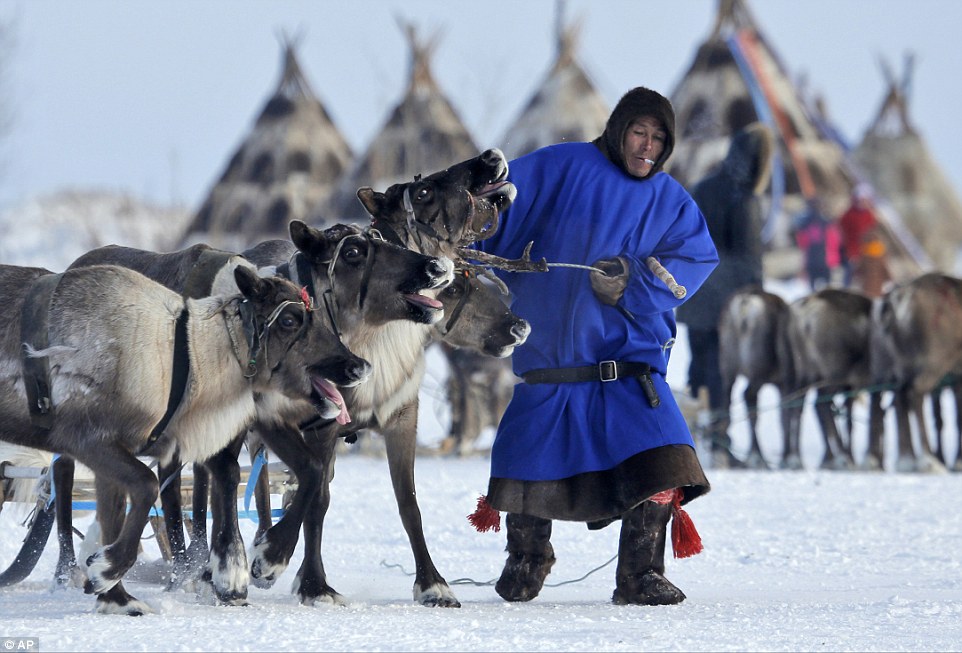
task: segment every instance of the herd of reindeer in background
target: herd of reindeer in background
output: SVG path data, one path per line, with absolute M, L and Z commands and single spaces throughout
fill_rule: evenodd
M 826 288 L 791 302 L 759 287 L 743 288 L 728 299 L 719 324 L 720 364 L 724 390 L 730 398 L 740 376 L 745 382 L 743 395 L 750 441 L 746 468 L 768 468 L 758 441 L 758 397 L 760 389 L 769 383 L 778 390 L 782 445 L 780 469 L 802 469 L 799 440 L 805 396 L 814 392 L 814 409 L 825 449 L 819 468 L 835 470 L 882 470 L 885 457 L 885 418 L 887 409 L 895 413 L 894 470 L 898 472 L 962 472 L 962 279 L 933 271 L 896 286 L 875 300 L 850 289 Z M 853 405 L 859 396 L 868 399 L 867 447 L 863 452 L 853 451 Z M 942 395 L 951 390 L 956 401 L 955 461 L 948 461 L 947 433 L 943 433 Z M 930 434 L 925 412 L 926 399 L 930 400 L 934 433 Z M 720 429 L 730 427 L 730 412 L 720 417 Z

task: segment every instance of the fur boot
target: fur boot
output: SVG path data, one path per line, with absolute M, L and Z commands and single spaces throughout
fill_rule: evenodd
M 501 575 L 495 586 L 496 591 L 505 601 L 529 601 L 538 595 L 555 561 L 552 545 L 549 540 L 553 523 L 549 520 L 525 515 L 509 513 L 506 517 L 507 545 L 508 558 Z
M 664 561 L 666 543 L 667 525 L 672 513 L 672 506 L 646 501 L 623 515 L 616 575 L 616 588 L 611 599 L 615 604 L 672 605 L 685 601 L 686 595 L 664 577 L 665 568 Z

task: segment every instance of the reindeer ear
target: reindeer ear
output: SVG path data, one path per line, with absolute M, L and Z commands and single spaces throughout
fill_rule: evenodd
M 369 187 L 363 187 L 357 190 L 357 196 L 367 212 L 373 217 L 379 217 L 384 198 L 384 194 L 376 191 Z
M 313 228 L 298 220 L 293 220 L 290 225 L 290 230 L 291 240 L 297 249 L 312 259 L 323 260 L 327 258 L 325 255 L 328 249 L 328 241 L 323 231 Z
M 234 270 L 235 281 L 239 289 L 244 296 L 249 299 L 256 297 L 258 293 L 262 291 L 264 283 L 254 270 L 240 264 Z
M 289 232 L 293 241 L 296 239 L 297 235 L 307 229 L 307 225 L 303 221 L 294 219 L 290 222 L 289 227 Z

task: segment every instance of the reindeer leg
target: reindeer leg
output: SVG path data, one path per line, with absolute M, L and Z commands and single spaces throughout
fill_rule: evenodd
M 957 381 L 953 381 L 952 386 L 952 398 L 955 403 L 955 435 L 957 439 L 955 449 L 955 462 L 952 466 L 952 472 L 962 472 L 962 382 Z
M 101 487 L 98 483 L 97 498 L 97 519 L 100 526 L 99 537 L 105 542 L 114 540 L 120 532 L 121 517 L 124 513 L 126 508 L 126 501 L 123 492 L 113 486 Z M 139 616 L 152 612 L 150 608 L 130 595 L 125 589 L 121 581 L 97 596 L 97 612 L 104 614 L 125 614 L 131 616 Z
M 199 577 L 203 575 L 210 554 L 207 532 L 207 523 L 210 475 L 206 467 L 200 463 L 193 463 L 192 516 L 190 522 L 190 543 L 186 552 L 186 577 Z
M 63 454 L 53 462 L 53 481 L 56 494 L 55 501 L 59 554 L 54 576 L 55 584 L 60 587 L 82 587 L 86 578 L 77 563 L 73 537 L 72 506 L 75 462 L 72 457 Z
M 161 486 L 160 498 L 164 517 L 164 524 L 172 555 L 171 568 L 171 573 L 167 589 L 171 590 L 180 586 L 187 577 L 188 571 L 188 564 L 186 542 L 183 525 L 183 517 L 181 501 L 181 461 L 175 456 L 169 464 L 161 464 L 158 468 L 158 476 Z
M 119 585 L 123 576 L 136 561 L 140 540 L 151 507 L 158 495 L 159 487 L 157 479 L 149 468 L 124 449 L 101 441 L 95 456 L 81 460 L 95 472 L 98 502 L 97 518 L 102 532 L 102 542 L 107 543 L 86 560 L 88 581 L 85 585 L 85 592 L 98 594 L 97 612 L 137 615 L 152 611 L 146 604 L 133 598 L 121 587 L 111 592 L 107 591 Z M 124 516 L 124 493 L 130 497 L 130 510 Z
M 211 502 L 214 517 L 209 560 L 203 578 L 209 581 L 218 600 L 227 605 L 246 605 L 248 586 L 250 581 L 246 554 L 238 522 L 237 503 L 240 474 L 238 456 L 246 434 L 246 430 L 233 439 L 229 445 L 209 459 L 206 464 L 214 481 L 211 486 Z
M 910 415 L 910 410 L 907 386 L 902 386 L 895 391 L 894 398 L 894 405 L 896 409 L 897 420 L 896 461 L 896 472 L 911 472 L 916 470 Z
M 929 438 L 924 409 L 924 401 L 927 393 L 918 392 L 913 387 L 909 392 L 910 411 L 915 417 L 919 442 L 919 448 L 915 457 L 915 471 L 929 473 L 935 473 L 948 471 L 938 460 L 933 453 Z
M 748 413 L 748 425 L 750 436 L 750 449 L 744 464 L 749 468 L 756 469 L 769 469 L 761 450 L 757 433 L 758 411 L 758 395 L 760 390 L 761 384 L 750 380 L 745 392 L 746 409 Z
M 254 491 L 254 497 L 258 519 L 258 524 L 255 533 L 255 540 L 261 536 L 265 531 L 271 527 L 273 522 L 271 506 L 270 491 L 270 479 L 268 470 L 265 464 L 261 469 L 260 473 L 257 478 Z M 250 456 L 253 465 L 258 453 L 257 451 L 251 451 Z M 265 461 L 266 459 L 266 449 L 265 451 Z
M 321 552 L 324 519 L 330 504 L 330 482 L 333 477 L 333 469 L 337 439 L 335 430 L 324 430 L 314 434 L 316 438 L 312 443 L 319 454 L 315 459 L 320 463 L 315 475 L 316 483 L 311 483 L 311 490 L 304 495 L 306 510 L 304 514 L 304 558 L 296 576 L 292 589 L 302 604 L 312 606 L 319 603 L 328 603 L 336 605 L 347 605 L 347 600 L 327 583 Z
M 833 414 L 833 398 L 839 389 L 823 387 L 816 392 L 815 408 L 826 446 L 826 455 L 821 465 L 821 469 L 828 469 L 839 470 L 850 469 L 854 466 L 842 442 Z
M 307 431 L 303 437 L 298 429 L 280 425 L 273 427 L 258 425 L 258 432 L 271 451 L 290 468 L 297 480 L 297 488 L 280 519 L 255 539 L 250 552 L 251 583 L 263 589 L 271 587 L 289 565 L 314 495 L 322 484 L 327 484 L 327 471 L 336 439 L 332 437 L 329 444 L 331 448 L 323 456 L 312 450 L 305 438 L 316 438 L 314 431 Z
M 780 388 L 780 403 L 781 423 L 783 434 L 783 440 L 782 459 L 779 466 L 781 469 L 794 470 L 801 470 L 803 467 L 800 454 L 800 425 L 803 406 L 800 400 L 791 400 L 792 393 L 790 387 L 784 386 Z
M 869 393 L 869 411 L 868 444 L 866 455 L 861 464 L 860 469 L 871 471 L 882 471 L 884 462 L 883 453 L 884 427 L 884 412 L 881 401 L 882 397 L 881 392 L 874 391 Z
M 851 387 L 846 390 L 844 401 L 845 417 L 845 436 L 843 439 L 843 445 L 845 453 L 850 460 L 854 461 L 854 456 L 853 429 L 854 425 L 853 420 L 853 412 L 855 401 L 855 397 Z
M 413 403 L 400 411 L 391 427 L 384 432 L 390 472 L 401 520 L 409 539 L 415 559 L 416 573 L 414 587 L 414 600 L 426 606 L 435 607 L 462 607 L 445 580 L 436 569 L 429 553 L 424 536 L 420 512 L 417 502 L 414 477 L 417 413 L 417 399 Z
M 939 384 L 930 394 L 931 405 L 932 409 L 935 444 L 935 457 L 944 465 L 946 465 L 946 458 L 943 443 L 942 435 L 944 428 L 944 421 L 942 413 L 942 405 L 941 396 L 945 387 Z

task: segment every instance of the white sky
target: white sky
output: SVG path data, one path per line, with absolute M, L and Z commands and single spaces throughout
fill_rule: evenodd
M 424 34 L 439 32 L 440 39 L 434 60 L 434 74 L 481 148 L 500 145 L 504 132 L 543 78 L 553 57 L 555 9 L 554 0 L 489 0 L 483 3 L 434 0 L 355 0 L 351 2 L 178 0 L 156 3 L 116 0 L 57 2 L 50 0 L 0 0 L 0 19 L 13 23 L 14 48 L 2 61 L 4 99 L 12 97 L 13 129 L 0 143 L 0 208 L 66 187 L 94 187 L 128 192 L 164 203 L 176 202 L 197 208 L 277 83 L 280 62 L 279 33 L 301 34 L 300 59 L 310 82 L 351 145 L 360 153 L 386 120 L 388 111 L 401 96 L 407 75 L 408 51 L 395 17 L 414 22 Z M 753 0 L 750 6 L 761 28 L 794 75 L 806 74 L 810 87 L 822 93 L 842 133 L 856 143 L 875 116 L 886 87 L 877 58 L 884 55 L 900 75 L 903 55 L 912 50 L 917 60 L 911 98 L 912 116 L 935 159 L 958 191 L 962 186 L 962 87 L 957 79 L 962 66 L 962 3 L 952 0 Z M 669 95 L 692 61 L 695 47 L 709 35 L 717 0 L 567 0 L 567 16 L 584 18 L 579 57 L 610 105 L 628 88 L 645 84 Z

